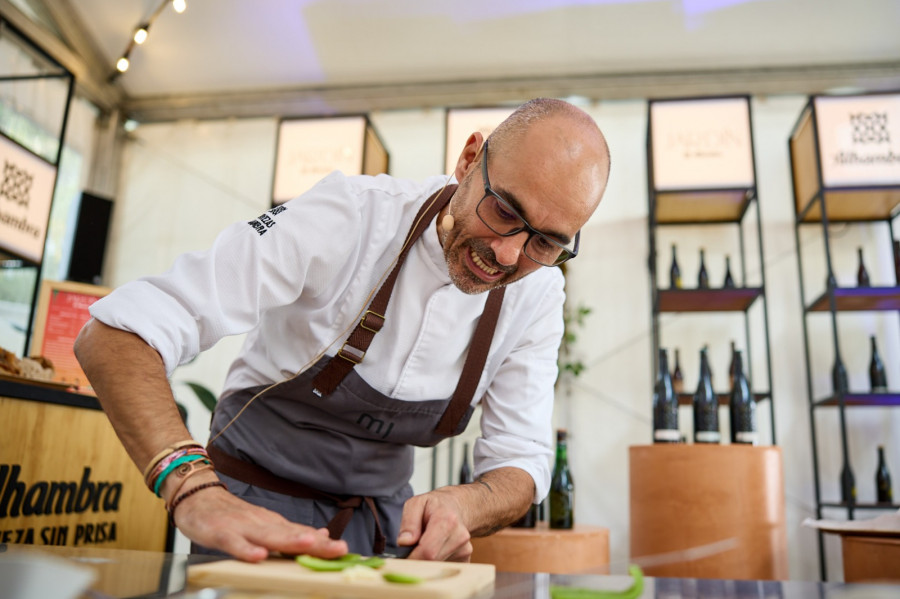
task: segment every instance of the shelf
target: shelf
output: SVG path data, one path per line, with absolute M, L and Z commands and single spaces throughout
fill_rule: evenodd
M 875 503 L 853 503 L 852 508 L 856 510 L 875 510 L 896 511 L 900 506 L 897 504 Z M 842 502 L 822 502 L 819 507 L 828 508 L 834 508 L 847 509 L 851 507 L 848 503 Z
M 877 407 L 900 406 L 900 392 L 888 392 L 884 393 L 851 393 L 844 396 L 844 400 L 845 406 Z M 814 407 L 835 407 L 839 406 L 838 400 L 837 396 L 832 396 L 819 400 L 814 403 Z
M 865 222 L 885 220 L 893 217 L 900 205 L 900 189 L 893 187 L 882 187 L 874 186 L 870 188 L 858 189 L 826 189 L 824 193 L 826 212 L 830 223 L 855 222 Z M 813 199 L 807 205 L 808 209 L 802 220 L 803 223 L 821 223 L 821 213 L 820 204 Z
M 656 224 L 706 224 L 739 223 L 750 201 L 752 189 L 739 188 L 741 189 L 668 191 L 655 191 L 656 213 Z
M 900 310 L 900 287 L 853 287 L 849 288 L 834 288 L 837 311 L 889 311 Z M 828 291 L 824 291 L 806 310 L 810 312 L 823 312 L 830 311 Z
M 687 405 L 689 406 L 693 404 L 693 393 L 686 393 L 682 392 L 677 394 L 678 404 L 682 406 Z M 754 401 L 758 403 L 771 398 L 771 393 L 765 392 L 761 392 L 759 393 L 753 393 Z M 729 393 L 717 393 L 718 402 L 720 406 L 729 406 Z
M 752 287 L 748 288 L 708 289 L 658 289 L 658 306 L 659 312 L 744 312 L 751 306 L 755 299 L 762 294 L 762 288 Z

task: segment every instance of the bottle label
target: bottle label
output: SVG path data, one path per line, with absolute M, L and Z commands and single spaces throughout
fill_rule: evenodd
M 675 429 L 658 429 L 654 431 L 654 441 L 673 442 L 678 442 L 680 439 L 680 434 L 679 430 Z
M 695 433 L 695 441 L 702 443 L 720 443 L 720 432 L 716 431 L 699 431 Z
M 756 444 L 758 440 L 758 433 L 750 431 L 737 431 L 735 434 L 735 440 L 739 443 Z

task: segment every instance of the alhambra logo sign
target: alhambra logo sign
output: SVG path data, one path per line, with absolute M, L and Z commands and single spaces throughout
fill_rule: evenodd
M 56 168 L 4 136 L 0 136 L 0 198 L 0 249 L 39 264 L 42 258 L 56 174 Z
M 846 187 L 900 185 L 900 94 L 885 95 L 820 97 L 815 99 L 815 104 L 823 182 L 826 187 Z

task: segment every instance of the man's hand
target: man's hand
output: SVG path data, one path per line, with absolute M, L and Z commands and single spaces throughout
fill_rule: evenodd
M 348 550 L 346 542 L 341 540 L 336 541 L 329 538 L 327 529 L 317 529 L 290 522 L 279 514 L 248 503 L 220 487 L 203 490 L 183 500 L 175 511 L 175 522 L 180 531 L 193 541 L 207 548 L 225 552 L 243 561 L 256 562 L 263 560 L 273 551 L 289 554 L 308 554 L 324 558 L 334 558 L 346 554 Z
M 464 520 L 461 506 L 453 491 L 448 487 L 410 498 L 404 506 L 398 539 L 398 546 L 416 546 L 407 558 L 411 559 L 468 562 L 473 550 L 470 540 L 471 536 Z
M 526 512 L 534 496 L 534 482 L 528 473 L 518 468 L 506 467 L 488 472 L 479 477 L 474 483 L 441 488 L 409 499 L 404 506 L 397 542 L 399 546 L 416 546 L 408 557 L 412 559 L 458 561 L 469 561 L 473 550 L 470 540 L 472 536 L 486 536 L 514 522 Z

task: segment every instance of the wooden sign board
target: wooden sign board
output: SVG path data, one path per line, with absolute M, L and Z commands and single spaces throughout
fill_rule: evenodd
M 168 527 L 164 504 L 146 488 L 140 472 L 128 457 L 103 411 L 13 398 L 0 397 L 0 465 L 0 543 L 77 547 L 90 547 L 163 551 Z
M 349 116 L 343 117 L 296 119 L 284 119 L 279 126 L 273 193 L 273 205 L 281 204 L 307 191 L 328 174 L 336 170 L 349 176 L 362 174 L 375 175 L 387 172 L 389 164 L 388 154 L 376 131 L 365 116 Z
M 81 329 L 90 318 L 89 307 L 96 301 L 110 292 L 109 288 L 79 283 L 46 280 L 42 282 L 37 308 L 34 331 L 29 354 L 34 355 L 42 355 L 52 361 L 55 371 L 54 381 L 75 387 L 79 393 L 95 395 L 74 354 L 74 342 Z
M 655 100 L 650 103 L 649 120 L 649 140 L 652 160 L 653 186 L 656 191 L 743 189 L 755 186 L 749 98 L 743 97 L 726 98 L 705 98 L 681 100 Z
M 795 207 L 798 214 L 808 208 L 805 221 L 821 219 L 820 203 L 809 204 L 820 193 L 824 196 L 828 217 L 832 220 L 871 220 L 889 218 L 900 203 L 900 93 L 845 96 L 814 96 L 801 113 L 790 138 Z
M 0 175 L 0 249 L 38 264 L 42 259 L 56 175 L 56 167 L 4 136 L 0 135 L 0 165 L 3 169 Z
M 823 183 L 825 187 L 851 187 L 885 185 L 900 185 L 900 94 L 880 94 L 867 96 L 822 96 L 814 98 Z
M 486 140 L 494 129 L 513 112 L 514 108 L 469 108 L 467 109 L 451 109 L 447 111 L 446 124 L 445 173 L 449 175 L 454 172 L 456 164 L 469 136 L 474 132 L 480 132 Z

